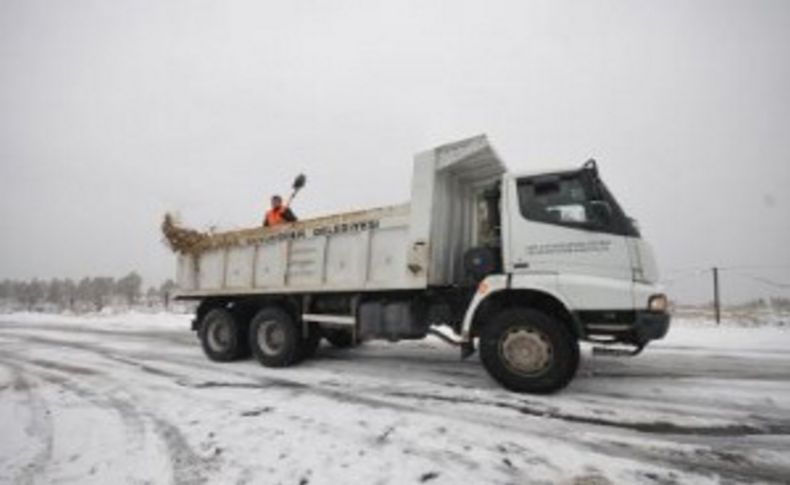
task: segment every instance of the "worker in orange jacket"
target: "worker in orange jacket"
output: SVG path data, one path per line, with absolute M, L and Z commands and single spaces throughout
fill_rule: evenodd
M 282 201 L 282 197 L 278 195 L 274 195 L 271 199 L 271 208 L 266 213 L 263 222 L 263 227 L 270 227 L 285 223 L 288 223 L 297 221 L 297 217 L 293 213 L 288 206 L 284 205 Z

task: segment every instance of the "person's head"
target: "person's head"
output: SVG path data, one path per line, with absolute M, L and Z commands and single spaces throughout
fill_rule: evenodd
M 282 206 L 282 197 L 279 195 L 275 195 L 271 197 L 271 206 L 274 210 Z

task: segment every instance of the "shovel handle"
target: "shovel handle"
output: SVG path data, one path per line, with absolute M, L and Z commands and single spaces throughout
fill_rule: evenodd
M 298 193 L 300 189 L 294 189 L 285 204 L 286 207 L 289 207 L 292 201 L 295 197 L 297 193 Z

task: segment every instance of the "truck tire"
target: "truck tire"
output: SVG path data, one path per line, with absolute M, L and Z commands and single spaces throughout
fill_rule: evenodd
M 481 361 L 489 374 L 506 388 L 512 391 L 543 394 L 554 392 L 565 387 L 571 380 L 575 374 L 579 364 L 579 345 L 577 340 L 560 321 L 539 311 L 526 308 L 508 308 L 499 313 L 481 329 L 479 345 Z
M 317 324 L 312 323 L 307 325 L 307 335 L 302 337 L 299 347 L 297 360 L 300 361 L 310 358 L 314 356 L 319 346 L 321 338 L 321 331 Z
M 351 331 L 333 329 L 324 330 L 323 334 L 326 340 L 335 348 L 349 348 L 355 346 L 352 333 Z
M 198 334 L 204 352 L 210 360 L 220 362 L 227 362 L 235 360 L 243 355 L 246 350 L 246 337 L 243 333 L 243 328 L 231 312 L 223 308 L 216 308 L 207 312 L 201 320 Z
M 277 307 L 267 307 L 260 310 L 251 321 L 249 332 L 249 344 L 253 354 L 258 361 L 266 367 L 284 367 L 292 365 L 299 360 L 301 339 L 299 332 L 291 316 L 283 310 Z

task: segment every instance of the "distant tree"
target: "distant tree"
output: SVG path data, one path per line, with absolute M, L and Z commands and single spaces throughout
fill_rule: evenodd
M 64 303 L 69 309 L 73 311 L 74 307 L 77 297 L 77 286 L 73 280 L 68 278 L 63 281 L 63 299 Z
M 10 298 L 11 296 L 11 282 L 7 279 L 0 282 L 0 299 L 1 299 L 5 300 Z
M 90 300 L 94 305 L 97 311 L 101 311 L 106 306 L 110 299 L 115 288 L 115 282 L 113 277 L 97 277 L 90 280 L 89 284 L 90 292 L 89 291 Z
M 63 281 L 59 279 L 55 278 L 49 282 L 47 295 L 46 296 L 46 301 L 51 304 L 56 306 L 60 309 L 62 309 L 64 305 L 64 292 Z
M 31 283 L 31 290 L 33 301 L 34 306 L 39 304 L 45 301 L 48 293 L 48 287 L 47 282 L 39 279 L 34 279 Z
M 790 310 L 790 298 L 776 297 L 770 297 L 770 304 L 774 309 L 782 311 L 786 310 Z
M 5 300 L 9 305 L 13 307 L 18 305 L 21 303 L 20 292 L 20 282 L 15 280 L 6 280 L 2 283 L 5 287 L 4 292 L 5 296 Z
M 5 279 L 0 285 L 0 304 L 9 308 L 12 309 L 18 305 L 18 300 L 15 293 L 15 282 L 11 280 Z
M 30 285 L 28 282 L 15 280 L 13 283 L 13 287 L 12 291 L 14 295 L 16 301 L 21 304 L 26 308 L 30 308 L 32 306 L 30 290 Z
M 146 292 L 146 303 L 148 307 L 153 306 L 154 302 L 160 301 L 160 295 L 159 290 L 155 287 L 151 285 Z
M 171 299 L 173 293 L 177 287 L 176 283 L 173 280 L 169 279 L 161 284 L 159 292 L 165 309 L 168 309 Z
M 16 289 L 16 293 L 20 302 L 25 306 L 28 311 L 33 310 L 36 305 L 44 300 L 47 294 L 47 286 L 45 282 L 34 278 L 31 282 L 18 282 Z
M 87 277 L 83 277 L 77 285 L 75 295 L 77 301 L 84 303 L 93 303 L 92 290 L 92 280 Z
M 133 305 L 137 300 L 141 292 L 142 279 L 136 272 L 132 272 L 117 281 L 115 285 L 115 289 L 116 293 L 125 298 L 126 301 L 129 306 Z

